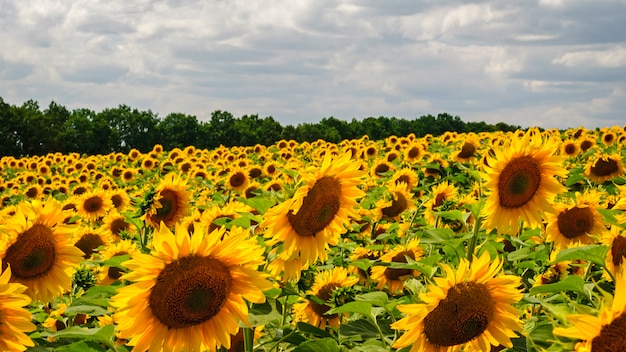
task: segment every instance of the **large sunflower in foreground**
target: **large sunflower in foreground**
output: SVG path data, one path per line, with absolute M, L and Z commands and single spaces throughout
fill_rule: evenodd
M 21 283 L 29 288 L 24 292 L 35 301 L 48 301 L 62 294 L 71 288 L 72 278 L 75 268 L 83 259 L 83 252 L 75 246 L 71 240 L 75 226 L 62 224 L 67 215 L 62 209 L 62 205 L 50 197 L 46 202 L 33 201 L 32 203 L 20 203 L 15 214 L 7 220 L 6 224 L 0 225 L 0 234 L 5 233 L 0 238 L 0 258 L 3 268 L 10 264 L 12 274 L 11 281 Z
M 599 195 L 598 192 L 586 192 L 582 194 L 577 192 L 576 195 L 576 200 L 574 204 L 559 204 L 555 205 L 556 213 L 546 215 L 547 222 L 546 231 L 547 234 L 546 241 L 552 241 L 557 249 L 561 249 L 576 245 L 584 245 L 597 243 L 598 238 L 605 230 L 603 216 L 597 211 Z
M 554 176 L 567 177 L 567 170 L 562 167 L 563 156 L 554 155 L 560 145 L 553 139 L 543 139 L 537 131 L 525 133 L 522 137 L 513 136 L 511 141 L 501 149 L 494 149 L 494 158 L 488 157 L 488 164 L 485 168 L 486 173 L 485 177 L 487 182 L 485 186 L 489 193 L 485 206 L 486 220 L 485 226 L 490 229 L 496 228 L 501 233 L 514 234 L 518 227 L 520 220 L 524 220 L 526 226 L 532 227 L 541 224 L 542 219 L 541 212 L 555 212 L 550 202 L 556 194 L 567 190 Z
M 10 267 L 0 272 L 0 351 L 24 351 L 28 346 L 33 347 L 34 343 L 25 333 L 36 329 L 36 327 L 31 321 L 31 313 L 25 308 L 31 301 L 30 297 L 22 293 L 28 288 L 23 285 L 18 283 L 10 283 L 11 272 Z
M 446 278 L 435 278 L 435 284 L 428 286 L 429 292 L 419 295 L 424 304 L 411 304 L 398 306 L 398 310 L 408 315 L 391 325 L 392 329 L 407 330 L 394 344 L 393 348 L 401 348 L 412 344 L 411 352 L 443 352 L 463 350 L 490 351 L 491 345 L 512 347 L 511 338 L 517 336 L 515 332 L 522 330 L 518 317 L 518 310 L 512 305 L 520 300 L 524 295 L 519 291 L 520 277 L 502 274 L 502 263 L 500 259 L 491 260 L 489 255 L 486 251 L 479 259 L 475 257 L 471 267 L 467 260 L 462 258 L 456 271 L 447 265 L 441 264 L 442 269 L 446 272 Z
M 358 186 L 361 182 L 364 172 L 358 169 L 358 164 L 352 162 L 350 153 L 344 154 L 333 162 L 329 152 L 324 157 L 320 168 L 310 167 L 301 173 L 304 185 L 300 187 L 292 198 L 281 203 L 268 210 L 260 227 L 266 229 L 266 236 L 270 238 L 268 242 L 270 246 L 282 242 L 283 246 L 280 258 L 286 261 L 292 261 L 297 258 L 301 259 L 303 266 L 318 260 L 325 261 L 328 257 L 327 248 L 338 243 L 341 234 L 346 232 L 350 219 L 358 216 L 356 209 L 357 200 L 365 194 Z
M 142 217 L 149 226 L 158 227 L 162 221 L 166 226 L 171 227 L 177 222 L 187 215 L 190 209 L 191 194 L 187 189 L 187 185 L 186 181 L 175 174 L 171 173 L 165 176 L 155 190 L 148 208 L 146 212 Z
M 565 328 L 559 327 L 553 330 L 554 335 L 562 336 L 577 340 L 581 340 L 575 346 L 575 351 L 580 352 L 594 352 L 598 351 L 605 352 L 626 351 L 626 340 L 625 336 L 626 326 L 626 279 L 623 274 L 616 275 L 616 286 L 613 299 L 611 305 L 603 308 L 598 316 L 583 314 L 578 314 L 568 315 L 567 318 L 573 326 Z
M 262 290 L 271 288 L 271 284 L 266 280 L 266 274 L 255 270 L 264 262 L 263 250 L 255 240 L 248 239 L 247 231 L 236 227 L 226 234 L 224 228 L 204 237 L 200 231 L 189 232 L 180 224 L 175 224 L 174 233 L 166 226 L 161 225 L 155 233 L 152 243 L 154 248 L 151 254 L 138 254 L 121 265 L 131 270 L 121 278 L 135 283 L 118 289 L 118 294 L 113 297 L 111 305 L 117 309 L 113 319 L 118 325 L 119 337 L 129 339 L 128 343 L 136 351 L 159 350 L 195 351 L 214 350 L 221 346 L 230 348 L 231 336 L 239 331 L 238 320 L 248 324 L 248 308 L 245 300 L 260 304 L 266 300 Z
M 331 270 L 324 271 L 315 275 L 315 281 L 311 289 L 307 294 L 310 294 L 325 302 L 330 301 L 333 297 L 333 293 L 338 289 L 354 286 L 360 279 L 354 275 L 350 275 L 347 269 L 340 267 L 336 267 Z M 339 328 L 340 318 L 338 314 L 326 314 L 332 307 L 325 304 L 321 304 L 301 298 L 298 302 L 293 305 L 294 317 L 296 321 L 303 321 L 323 329 L 328 325 Z

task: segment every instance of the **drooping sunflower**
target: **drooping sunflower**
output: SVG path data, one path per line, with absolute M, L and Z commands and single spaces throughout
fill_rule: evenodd
M 387 284 L 388 291 L 392 294 L 402 291 L 404 285 L 404 281 L 412 277 L 419 276 L 419 271 L 405 268 L 392 268 L 388 266 L 375 265 L 371 267 L 371 279 L 377 283 L 377 289 L 382 291 Z M 420 260 L 424 253 L 424 249 L 419 245 L 419 239 L 411 239 L 408 243 L 397 245 L 392 249 L 380 256 L 380 261 L 386 263 L 408 263 L 407 257 L 413 260 Z
M 12 272 L 11 281 L 21 283 L 29 288 L 24 292 L 35 301 L 48 301 L 70 289 L 75 266 L 81 262 L 83 257 L 83 252 L 72 244 L 71 239 L 75 226 L 63 224 L 67 214 L 62 211 L 62 205 L 51 197 L 44 202 L 36 201 L 29 203 L 20 203 L 15 214 L 7 220 L 6 224 L 0 225 L 0 233 L 5 233 L 0 238 L 0 257 L 3 267 L 10 265 Z
M 562 167 L 562 161 L 564 157 L 555 155 L 558 148 L 557 140 L 549 139 L 544 140 L 539 133 L 533 133 L 529 131 L 520 138 L 512 137 L 511 141 L 501 149 L 493 149 L 495 157 L 487 157 L 489 166 L 485 165 L 486 188 L 489 195 L 485 205 L 486 220 L 485 227 L 491 229 L 496 228 L 501 233 L 513 234 L 517 229 L 520 220 L 524 220 L 526 225 L 531 227 L 541 224 L 542 219 L 541 212 L 555 212 L 550 202 L 555 195 L 567 190 L 554 176 L 564 177 L 568 174 L 566 169 Z
M 351 162 L 349 152 L 333 161 L 328 153 L 324 158 L 320 168 L 312 167 L 307 168 L 302 174 L 303 186 L 299 187 L 293 197 L 269 209 L 265 215 L 265 219 L 259 227 L 266 229 L 266 236 L 270 238 L 267 244 L 271 246 L 282 241 L 283 247 L 280 257 L 285 260 L 290 261 L 300 257 L 304 265 L 320 260 L 324 261 L 328 258 L 327 248 L 338 243 L 341 234 L 347 231 L 347 225 L 350 219 L 358 216 L 356 208 L 358 204 L 357 200 L 365 194 L 358 186 L 365 174 Z
M 595 192 L 588 191 L 583 193 L 576 192 L 576 198 L 574 204 L 559 203 L 555 204 L 556 213 L 546 215 L 547 224 L 546 229 L 547 236 L 545 240 L 554 242 L 555 248 L 561 249 L 576 245 L 592 244 L 597 242 L 598 238 L 605 230 L 603 216 L 597 211 L 599 195 Z
M 118 294 L 112 298 L 111 305 L 118 310 L 113 314 L 121 338 L 129 339 L 128 343 L 135 351 L 158 350 L 197 351 L 214 350 L 222 346 L 229 349 L 232 336 L 239 331 L 238 320 L 249 325 L 247 304 L 244 299 L 256 303 L 265 302 L 263 291 L 272 287 L 265 274 L 255 269 L 263 263 L 263 250 L 255 240 L 250 240 L 246 231 L 235 227 L 226 235 L 224 229 L 219 229 L 216 235 L 204 236 L 198 231 L 189 234 L 182 225 L 176 224 L 173 232 L 166 226 L 159 226 L 153 237 L 153 251 L 149 254 L 137 254 L 130 260 L 121 264 L 131 271 L 121 278 L 135 283 L 118 289 Z
M 624 170 L 620 154 L 615 153 L 613 154 L 596 154 L 594 158 L 586 165 L 584 173 L 587 178 L 597 183 L 602 183 L 624 174 Z
M 11 269 L 8 267 L 0 271 L 0 350 L 9 352 L 18 351 L 24 351 L 28 347 L 33 347 L 35 343 L 24 333 L 36 330 L 36 326 L 31 321 L 31 314 L 25 307 L 30 304 L 31 298 L 23 293 L 28 287 L 18 283 L 11 283 Z
M 190 209 L 191 194 L 187 189 L 187 182 L 179 176 L 173 173 L 169 173 L 163 179 L 156 188 L 149 208 L 141 218 L 150 226 L 154 227 L 158 227 L 160 222 L 164 222 L 166 226 L 171 227 L 188 213 Z
M 86 221 L 92 223 L 104 216 L 114 207 L 111 199 L 107 192 L 96 190 L 91 190 L 80 195 L 77 201 L 77 212 L 79 216 Z
M 503 275 L 502 270 L 502 261 L 498 258 L 492 261 L 486 250 L 480 258 L 475 257 L 471 265 L 465 258 L 461 258 L 458 268 L 454 271 L 451 267 L 445 264 L 440 265 L 446 274 L 446 278 L 435 278 L 435 285 L 428 285 L 429 292 L 420 294 L 420 299 L 425 303 L 415 304 L 399 305 L 398 310 L 407 316 L 390 325 L 395 330 L 408 330 L 394 343 L 393 348 L 401 348 L 412 344 L 411 352 L 437 352 L 466 350 L 481 351 L 490 351 L 492 345 L 513 346 L 510 338 L 517 336 L 515 332 L 522 330 L 518 317 L 519 312 L 512 304 L 519 302 L 524 295 L 519 291 L 520 277 L 513 275 Z
M 568 315 L 567 318 L 572 325 L 569 327 L 558 327 L 553 329 L 554 335 L 562 336 L 577 340 L 581 340 L 575 344 L 575 351 L 579 352 L 604 351 L 626 351 L 626 340 L 624 337 L 624 332 L 626 328 L 626 278 L 622 273 L 616 276 L 616 284 L 612 304 L 601 309 L 599 316 L 584 314 L 576 314 Z
M 357 276 L 349 274 L 348 270 L 342 267 L 336 267 L 330 270 L 323 271 L 315 275 L 315 281 L 311 289 L 307 294 L 313 295 L 323 301 L 328 303 L 333 297 L 333 292 L 341 288 L 351 287 L 356 284 L 359 280 Z M 339 314 L 326 314 L 332 307 L 325 304 L 321 304 L 301 298 L 293 305 L 294 317 L 295 321 L 303 321 L 323 329 L 328 325 L 339 329 L 340 319 Z

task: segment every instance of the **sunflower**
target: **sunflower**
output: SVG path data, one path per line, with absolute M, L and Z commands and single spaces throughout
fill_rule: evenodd
M 393 172 L 395 168 L 392 163 L 387 161 L 383 159 L 379 159 L 375 161 L 370 169 L 370 176 L 373 178 L 383 178 L 387 177 L 388 173 Z
M 486 250 L 480 258 L 475 258 L 471 266 L 466 258 L 461 258 L 456 273 L 449 265 L 441 264 L 441 268 L 446 272 L 446 278 L 434 278 L 436 285 L 428 285 L 429 292 L 420 294 L 423 304 L 398 305 L 398 311 L 409 315 L 391 324 L 392 328 L 398 330 L 408 330 L 394 343 L 393 348 L 401 348 L 413 344 L 411 352 L 439 352 L 464 350 L 487 351 L 491 350 L 491 345 L 502 345 L 508 347 L 514 347 L 510 339 L 517 336 L 515 332 L 522 330 L 518 317 L 518 311 L 512 304 L 520 301 L 523 295 L 519 290 L 520 278 L 514 275 L 502 275 L 502 261 L 498 258 L 492 261 Z
M 24 332 L 34 331 L 36 327 L 31 321 L 31 314 L 25 307 L 30 304 L 31 298 L 23 293 L 28 287 L 18 283 L 10 283 L 11 273 L 10 266 L 0 272 L 0 351 L 24 351 L 29 347 L 33 347 L 34 343 Z M 6 266 L 2 265 L 3 269 Z
M 111 211 L 102 219 L 102 223 L 101 227 L 108 232 L 108 234 L 114 238 L 119 238 L 123 234 L 129 237 L 131 237 L 138 229 L 127 220 L 126 216 L 122 214 L 117 211 Z
M 131 205 L 130 198 L 126 190 L 124 189 L 119 189 L 113 190 L 113 189 L 108 192 L 108 196 L 112 203 L 114 208 L 118 211 L 123 211 Z
M 456 187 L 452 184 L 447 181 L 438 184 L 432 187 L 430 193 L 430 198 L 423 204 L 426 210 L 424 213 L 424 218 L 429 225 L 434 226 L 436 222 L 437 218 L 435 212 L 439 211 L 441 206 L 442 206 L 447 202 L 453 202 L 457 196 L 458 192 Z
M 0 238 L 0 258 L 3 264 L 3 269 L 9 264 L 12 271 L 11 281 L 21 283 L 29 288 L 24 292 L 36 301 L 48 301 L 70 289 L 75 266 L 82 261 L 83 252 L 72 244 L 71 239 L 75 226 L 63 224 L 66 214 L 62 211 L 61 204 L 51 198 L 45 202 L 35 201 L 28 203 L 20 203 L 14 216 L 7 220 L 7 223 L 0 226 L 0 233 L 5 233 Z
M 108 245 L 101 253 L 101 260 L 106 261 L 111 259 L 116 256 L 128 255 L 133 259 L 137 254 L 142 253 L 136 248 L 136 243 L 131 240 L 121 240 L 121 241 Z M 103 265 L 104 266 L 99 267 L 98 274 L 98 285 L 109 285 L 117 280 L 121 280 L 121 278 L 124 273 L 120 267 Z
M 147 211 L 141 218 L 150 226 L 155 227 L 159 226 L 160 222 L 164 222 L 166 226 L 171 227 L 188 213 L 190 208 L 191 193 L 187 189 L 186 181 L 175 174 L 171 173 L 166 175 L 157 187 L 153 196 L 152 201 Z
M 588 150 L 592 148 L 596 145 L 595 139 L 589 136 L 586 136 L 581 140 L 579 145 L 582 152 L 586 152 Z
M 43 195 L 43 188 L 38 184 L 33 184 L 25 187 L 23 191 L 24 196 L 27 198 L 35 200 L 40 200 Z
M 573 326 L 567 327 L 558 327 L 553 329 L 554 335 L 568 337 L 575 340 L 581 340 L 575 344 L 575 351 L 583 352 L 600 351 L 626 351 L 626 340 L 623 333 L 626 329 L 626 279 L 622 273 L 616 277 L 616 285 L 611 305 L 603 307 L 600 312 L 599 316 L 584 314 L 571 314 L 566 317 Z
M 404 154 L 404 159 L 408 164 L 416 163 L 421 160 L 424 156 L 424 147 L 421 143 L 415 142 L 413 142 L 404 148 L 403 152 Z
M 371 260 L 378 260 L 381 255 L 380 251 L 374 250 L 369 249 L 364 247 L 356 247 L 352 252 L 349 257 L 353 262 L 362 259 Z M 371 267 L 367 268 L 367 270 L 364 270 L 356 266 L 350 266 L 350 272 L 355 273 L 359 275 L 359 282 L 364 285 L 369 279 L 371 275 Z
M 561 147 L 561 154 L 567 156 L 571 158 L 576 156 L 579 154 L 580 150 L 580 146 L 573 140 L 567 140 L 569 141 L 564 141 Z
M 588 191 L 582 194 L 576 191 L 575 204 L 559 204 L 555 205 L 556 213 L 546 215 L 547 224 L 546 229 L 547 236 L 545 240 L 554 242 L 555 248 L 561 249 L 576 245 L 592 244 L 597 242 L 597 238 L 605 230 L 603 216 L 597 211 L 599 195 L 595 192 Z
M 241 217 L 244 213 L 250 213 L 253 209 L 249 206 L 239 201 L 234 200 L 222 205 L 214 205 L 208 208 L 197 218 L 197 224 L 204 228 L 207 234 L 212 232 L 216 229 L 223 227 L 231 221 Z
M 248 173 L 244 168 L 237 166 L 238 167 L 233 167 L 231 171 L 225 176 L 225 180 L 224 182 L 227 188 L 233 190 L 237 191 L 241 191 L 245 190 L 250 180 Z
M 444 169 L 448 167 L 449 163 L 443 155 L 439 153 L 433 153 L 428 156 L 426 163 L 425 161 L 426 166 L 424 169 L 424 173 L 426 176 L 430 176 L 434 178 L 437 178 L 443 175 Z
M 588 179 L 597 183 L 602 183 L 624 174 L 623 164 L 622 163 L 620 154 L 598 154 L 586 165 L 584 174 Z
M 267 243 L 271 246 L 282 241 L 283 249 L 279 256 L 288 262 L 300 256 L 304 265 L 320 260 L 325 261 L 328 256 L 326 249 L 331 245 L 336 245 L 339 241 L 341 234 L 347 231 L 347 226 L 350 218 L 358 216 L 357 209 L 357 200 L 365 194 L 358 186 L 364 175 L 351 161 L 350 154 L 346 153 L 333 162 L 329 153 L 324 157 L 320 169 L 311 167 L 303 172 L 302 179 L 305 184 L 297 189 L 293 197 L 269 209 L 265 215 L 265 219 L 259 227 L 266 229 L 266 236 L 271 238 Z
M 356 284 L 359 280 L 358 276 L 350 275 L 347 269 L 342 267 L 336 267 L 331 270 L 327 270 L 319 273 L 315 276 L 315 281 L 311 289 L 306 293 L 312 295 L 325 302 L 331 302 L 334 294 L 338 289 L 350 287 Z M 335 328 L 339 329 L 340 318 L 338 314 L 326 314 L 331 308 L 331 306 L 314 302 L 301 298 L 293 305 L 294 321 L 302 321 L 324 329 L 327 324 Z
M 399 221 L 401 214 L 408 210 L 415 210 L 416 206 L 412 196 L 405 183 L 401 182 L 402 183 L 387 183 L 385 192 L 381 199 L 375 203 L 375 208 L 371 211 L 376 220 L 384 219 L 388 221 Z
M 91 226 L 81 225 L 73 234 L 73 238 L 72 240 L 75 246 L 81 250 L 84 254 L 84 259 L 90 259 L 93 254 L 97 252 L 98 247 L 107 245 L 113 242 L 114 237 L 105 229 L 101 227 L 95 228 Z
M 392 182 L 397 184 L 402 182 L 406 184 L 409 191 L 414 189 L 418 185 L 419 179 L 418 181 L 418 176 L 415 170 L 411 168 L 405 167 L 396 171 L 391 178 Z
M 189 234 L 182 225 L 176 224 L 173 232 L 166 226 L 159 226 L 153 237 L 153 251 L 149 254 L 138 254 L 128 261 L 121 264 L 131 271 L 121 278 L 135 283 L 118 289 L 118 294 L 112 297 L 111 305 L 118 310 L 113 314 L 121 338 L 129 339 L 128 343 L 135 351 L 158 350 L 198 351 L 203 350 L 214 350 L 222 346 L 229 349 L 231 342 L 231 335 L 235 335 L 239 329 L 238 320 L 250 325 L 248 321 L 248 308 L 245 299 L 254 303 L 264 303 L 265 297 L 262 290 L 272 288 L 264 273 L 256 271 L 256 267 L 263 264 L 263 250 L 256 241 L 248 239 L 247 231 L 235 227 L 226 235 L 224 229 L 217 230 L 215 235 L 204 236 L 198 231 Z
M 403 289 L 404 281 L 412 277 L 418 276 L 419 272 L 415 270 L 403 268 L 392 268 L 388 266 L 375 265 L 371 267 L 371 279 L 377 283 L 377 290 L 383 290 L 386 284 L 390 293 L 397 293 Z M 408 243 L 396 245 L 393 249 L 380 256 L 380 261 L 388 264 L 395 263 L 408 263 L 407 257 L 413 260 L 420 260 L 424 253 L 423 249 L 419 244 L 419 239 L 411 239 Z
M 106 215 L 113 207 L 113 203 L 107 192 L 97 190 L 93 190 L 81 194 L 77 201 L 77 213 L 83 219 L 89 222 L 93 223 L 100 218 Z
M 554 176 L 565 177 L 568 173 L 562 166 L 563 156 L 553 155 L 559 147 L 555 140 L 543 140 L 539 134 L 526 133 L 521 138 L 515 137 L 505 146 L 504 150 L 494 149 L 495 158 L 487 157 L 489 166 L 485 166 L 486 189 L 490 192 L 485 205 L 486 219 L 486 227 L 491 229 L 496 228 L 502 233 L 512 233 L 516 231 L 520 219 L 524 220 L 528 226 L 535 226 L 541 224 L 541 213 L 546 211 L 553 212 L 554 210 L 550 203 L 554 195 L 567 190 Z
M 626 271 L 624 263 L 626 259 L 626 235 L 624 230 L 617 226 L 611 226 L 610 230 L 605 232 L 600 241 L 603 244 L 609 247 L 605 260 L 606 267 L 614 276 L 618 275 Z M 605 277 L 609 278 L 608 273 L 603 273 Z
M 473 134 L 470 134 L 465 137 L 463 144 L 461 146 L 459 151 L 454 155 L 454 159 L 459 162 L 463 162 L 463 163 L 472 161 L 475 158 L 479 156 L 478 151 L 480 146 L 480 142 L 477 136 Z

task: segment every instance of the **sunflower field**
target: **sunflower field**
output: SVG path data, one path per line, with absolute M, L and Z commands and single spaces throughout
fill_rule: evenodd
M 165 149 L 159 144 L 146 154 L 137 150 L 101 155 L 60 154 L 0 159 L 0 351 L 441 351 L 626 351 L 626 180 L 624 173 L 626 126 L 597 129 L 541 130 L 533 128 L 511 132 L 392 136 L 380 141 L 364 137 L 335 144 L 320 140 L 307 144 L 284 139 L 270 146 Z

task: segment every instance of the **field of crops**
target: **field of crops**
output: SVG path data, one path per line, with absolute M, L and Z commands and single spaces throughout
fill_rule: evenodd
M 389 137 L 384 140 L 346 140 L 341 143 L 280 141 L 274 145 L 203 150 L 190 147 L 165 151 L 159 144 L 150 151 L 89 156 L 56 154 L 32 157 L 0 159 L 0 351 L 395 351 L 626 351 L 626 281 L 623 266 L 626 251 L 626 179 L 624 173 L 626 126 L 592 130 L 580 129 L 517 132 Z

